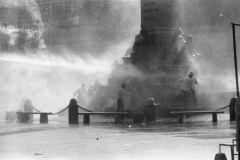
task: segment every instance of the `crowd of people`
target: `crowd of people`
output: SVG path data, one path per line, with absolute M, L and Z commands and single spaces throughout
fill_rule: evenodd
M 187 110 L 189 110 L 190 106 L 189 107 L 190 101 L 191 96 L 196 107 L 197 103 L 196 92 L 195 84 L 196 86 L 198 83 L 197 79 L 194 76 L 193 72 L 190 72 L 188 76 L 176 81 L 181 83 L 180 91 L 181 89 L 183 96 L 183 108 Z M 154 98 L 150 97 L 147 100 L 147 105 L 144 106 L 139 108 L 138 110 L 143 112 L 146 121 L 155 121 L 156 119 L 156 108 L 160 106 L 158 105 L 156 105 Z M 126 84 L 122 84 L 121 87 L 118 92 L 118 96 L 117 103 L 118 107 L 117 108 L 117 112 L 124 112 L 124 97 L 131 94 L 131 92 L 127 92 L 126 89 Z
M 78 105 L 82 106 L 86 106 L 87 102 L 87 100 L 86 100 L 88 96 L 92 96 L 97 93 L 102 86 L 98 79 L 96 79 L 94 83 L 94 84 L 89 86 L 88 90 L 87 91 L 85 83 L 82 83 L 80 88 L 79 88 L 74 92 L 73 97 L 76 97 Z
M 116 101 L 117 106 L 116 111 L 117 112 L 124 112 L 125 110 L 125 98 L 126 96 L 130 96 L 130 104 L 133 105 L 132 110 L 144 112 L 144 114 L 146 121 L 155 121 L 156 119 L 156 108 L 160 106 L 156 104 L 154 98 L 152 97 L 145 98 L 146 104 L 141 107 L 137 104 L 137 100 L 136 98 L 138 91 L 136 85 L 138 84 L 136 80 L 131 83 L 123 83 L 119 89 L 117 94 Z M 190 99 L 192 97 L 194 104 L 197 105 L 196 91 L 195 86 L 198 82 L 196 78 L 194 76 L 193 72 L 190 72 L 188 76 L 181 79 L 177 81 L 177 82 L 181 83 L 181 87 L 179 88 L 182 92 L 183 102 L 183 108 L 187 110 L 189 109 Z M 86 107 L 86 96 L 93 96 L 102 86 L 99 80 L 95 80 L 94 84 L 89 86 L 88 90 L 87 91 L 85 83 L 82 83 L 80 88 L 79 88 L 74 92 L 73 97 L 76 97 L 77 103 L 79 106 Z M 35 111 L 40 112 L 40 111 L 33 107 L 32 102 L 30 99 L 25 99 L 21 106 L 20 110 L 24 111 L 31 112 Z M 129 85 L 135 86 L 133 88 L 129 87 L 128 86 L 128 90 L 126 90 L 128 84 Z M 30 117 L 30 120 L 32 120 L 32 117 Z

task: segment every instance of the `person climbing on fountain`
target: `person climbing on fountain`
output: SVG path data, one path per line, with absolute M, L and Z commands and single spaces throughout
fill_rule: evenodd
M 190 72 L 188 77 L 178 80 L 178 82 L 182 82 L 181 90 L 182 90 L 184 97 L 184 102 L 183 107 L 188 110 L 188 107 L 191 95 L 193 96 L 193 100 L 196 106 L 197 102 L 196 95 L 195 84 L 199 84 L 198 83 L 192 72 Z
M 73 96 L 76 96 L 77 94 L 77 101 L 78 105 L 83 106 L 85 105 L 85 100 L 84 95 L 86 94 L 85 83 L 82 83 L 81 87 L 79 88 L 75 91 Z

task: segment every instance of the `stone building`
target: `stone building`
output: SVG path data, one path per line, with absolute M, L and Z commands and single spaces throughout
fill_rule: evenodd
M 15 7 L 11 6 L 11 7 L 5 5 L 1 5 L 0 3 L 0 51 L 3 51 L 8 52 L 8 51 L 12 52 L 15 48 L 15 37 L 16 39 L 15 31 L 18 29 L 16 28 L 18 21 L 18 9 Z
M 28 1 L 27 3 L 23 0 L 19 0 L 17 4 L 7 5 L 7 3 L 0 4 L 0 15 L 1 31 L 0 33 L 1 51 L 19 50 L 24 50 L 24 48 L 30 49 L 39 48 L 39 42 L 44 40 L 44 44 L 51 50 L 66 48 L 75 52 L 78 51 L 85 51 L 89 52 L 100 49 L 101 45 L 98 45 L 107 38 L 105 30 L 108 30 L 105 22 L 109 20 L 107 16 L 110 3 L 106 0 L 101 1 L 83 0 L 44 0 Z M 14 34 L 15 34 L 14 44 L 10 45 L 9 41 L 11 36 L 8 28 L 6 32 L 7 25 L 15 28 Z
M 15 3 L 10 6 L 12 7 L 6 6 L 7 10 L 10 10 L 14 7 L 17 12 L 14 17 L 16 21 L 14 25 L 18 31 L 16 33 L 18 38 L 16 39 L 15 48 L 24 51 L 24 48 L 28 49 L 41 48 L 45 45 L 48 49 L 56 51 L 57 53 L 65 48 L 78 54 L 82 52 L 88 52 L 96 54 L 106 51 L 111 44 L 117 44 L 121 40 L 131 37 L 136 34 L 129 30 L 130 27 L 139 23 L 132 20 L 137 15 L 126 15 L 123 11 L 130 12 L 124 8 L 127 3 L 133 6 L 135 2 L 112 1 L 106 0 L 31 0 L 27 1 L 23 0 L 19 0 L 17 4 Z M 3 15 L 7 20 L 7 14 Z M 140 14 L 135 9 L 134 12 Z
M 101 25 L 105 24 L 102 20 L 106 18 L 107 8 L 108 10 L 109 1 L 105 1 L 77 0 L 36 0 L 40 10 L 42 22 L 44 26 L 44 30 L 43 35 L 46 45 L 51 49 L 66 48 L 71 50 L 75 52 L 85 51 L 90 52 L 95 50 L 93 44 L 97 45 L 100 41 L 95 37 L 94 32 L 104 32 L 107 28 Z

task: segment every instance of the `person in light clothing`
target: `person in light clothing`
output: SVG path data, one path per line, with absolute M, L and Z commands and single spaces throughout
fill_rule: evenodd
M 74 92 L 73 96 L 76 96 L 77 94 L 77 101 L 78 105 L 83 106 L 87 105 L 86 104 L 86 101 L 84 97 L 86 93 L 85 84 L 86 83 L 82 83 L 80 88 L 79 88 Z
M 187 109 L 187 105 L 188 106 L 191 95 L 193 96 L 193 100 L 196 106 L 197 102 L 196 95 L 195 85 L 198 84 L 198 83 L 192 72 L 190 72 L 189 76 L 185 78 L 178 80 L 178 82 L 182 82 L 181 90 L 182 90 L 184 97 L 184 103 L 183 107 Z

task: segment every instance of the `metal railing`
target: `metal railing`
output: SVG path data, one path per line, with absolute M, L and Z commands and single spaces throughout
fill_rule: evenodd
M 234 156 L 239 154 L 235 153 L 234 154 L 234 150 L 236 146 L 236 139 L 233 139 L 232 142 L 232 144 L 226 144 L 220 143 L 219 146 L 219 153 L 221 153 L 221 148 L 222 146 L 226 146 L 230 147 L 231 155 L 231 160 L 234 160 Z

